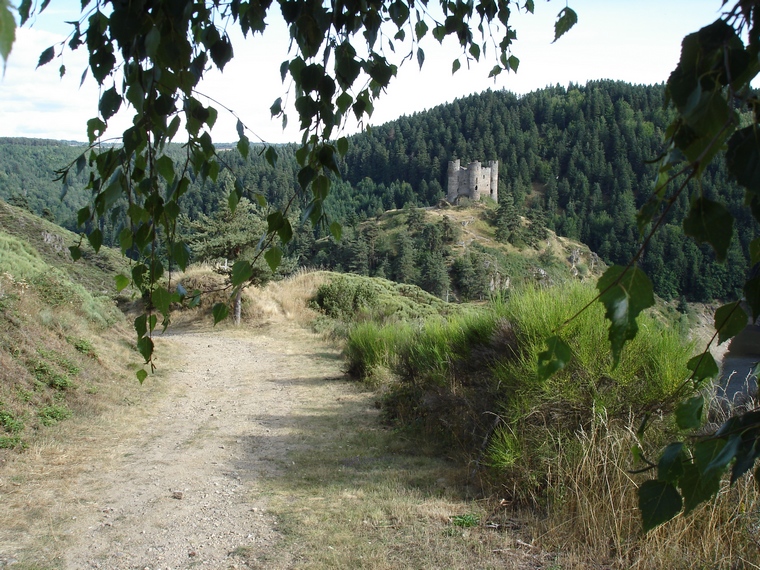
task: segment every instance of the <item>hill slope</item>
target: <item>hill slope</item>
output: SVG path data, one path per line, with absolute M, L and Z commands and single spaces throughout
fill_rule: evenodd
M 75 242 L 76 236 L 53 224 L 0 201 L 0 329 L 5 331 L 0 338 L 0 448 L 23 446 L 40 429 L 64 419 L 77 412 L 88 413 L 113 397 L 112 385 L 122 383 L 126 377 L 129 359 L 137 363 L 136 354 L 130 352 L 126 322 L 113 297 L 113 276 L 124 265 L 117 253 L 105 251 L 96 257 L 91 250 L 77 264 L 71 260 L 67 247 Z

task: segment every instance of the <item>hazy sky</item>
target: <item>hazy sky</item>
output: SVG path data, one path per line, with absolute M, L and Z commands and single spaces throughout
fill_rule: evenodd
M 519 37 L 512 50 L 521 61 L 518 73 L 503 73 L 494 80 L 486 77 L 495 63 L 490 59 L 468 69 L 463 58 L 461 70 L 451 76 L 451 61 L 461 53 L 455 41 L 440 46 L 429 34 L 422 43 L 427 57 L 421 72 L 415 58 L 403 65 L 387 91 L 377 102 L 370 123 L 376 125 L 490 88 L 522 94 L 554 84 L 582 83 L 594 79 L 613 79 L 648 85 L 665 81 L 679 59 L 681 38 L 718 18 L 722 0 L 535 0 L 535 15 L 513 14 L 513 23 Z M 98 85 L 89 75 L 81 88 L 79 82 L 88 57 L 84 46 L 35 71 L 40 52 L 63 39 L 69 28 L 62 22 L 77 19 L 79 0 L 53 0 L 44 14 L 30 27 L 20 29 L 4 75 L 0 80 L 0 135 L 86 140 L 86 120 L 97 115 Z M 299 139 L 295 111 L 289 112 L 289 129 L 283 133 L 280 122 L 269 118 L 269 108 L 276 97 L 285 97 L 288 86 L 280 82 L 279 65 L 287 57 L 288 39 L 285 24 L 272 16 L 264 36 L 246 40 L 233 37 L 235 57 L 222 73 L 210 73 L 198 89 L 234 110 L 259 137 L 269 142 L 287 142 Z M 567 4 L 578 13 L 579 23 L 564 37 L 552 45 L 555 16 Z M 236 141 L 235 119 L 218 106 L 219 119 L 212 133 L 215 142 Z M 118 136 L 129 123 L 123 111 L 109 123 L 108 136 Z M 62 62 L 68 71 L 61 80 L 57 72 Z M 397 47 L 398 60 L 406 53 Z

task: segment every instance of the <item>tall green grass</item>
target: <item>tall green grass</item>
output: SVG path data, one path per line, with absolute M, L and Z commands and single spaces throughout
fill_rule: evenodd
M 104 327 L 112 325 L 122 317 L 108 295 L 96 296 L 80 284 L 75 282 L 63 271 L 50 265 L 30 244 L 10 235 L 0 232 L 0 274 L 8 274 L 16 281 L 32 288 L 48 306 L 55 307 L 68 305 L 83 313 L 85 317 L 95 324 Z M 112 283 L 106 283 L 103 287 L 111 287 Z
M 386 417 L 419 427 L 448 445 L 454 444 L 498 479 L 510 478 L 525 483 L 520 487 L 530 494 L 544 485 L 560 453 L 568 453 L 577 440 L 575 433 L 588 427 L 599 413 L 613 421 L 629 421 L 672 394 L 689 374 L 685 366 L 692 348 L 681 341 L 678 331 L 672 331 L 645 315 L 639 318 L 640 333 L 625 349 L 617 367 L 613 367 L 602 306 L 594 304 L 575 318 L 575 313 L 595 296 L 595 289 L 577 282 L 550 288 L 527 288 L 493 300 L 488 305 L 421 322 L 380 323 L 367 320 L 350 328 L 345 349 L 350 373 L 362 378 L 392 378 L 385 399 Z M 558 332 L 571 347 L 574 357 L 571 363 L 548 380 L 541 381 L 537 374 L 537 355 L 545 349 L 545 339 Z
M 549 289 L 526 289 L 512 296 L 503 308 L 505 318 L 511 322 L 520 339 L 520 358 L 499 361 L 493 372 L 505 386 L 518 392 L 526 408 L 522 410 L 511 408 L 511 413 L 532 413 L 538 404 L 555 402 L 566 405 L 603 408 L 613 415 L 634 413 L 672 394 L 689 374 L 685 365 L 692 351 L 692 346 L 683 342 L 679 333 L 644 315 L 639 318 L 639 333 L 635 340 L 627 344 L 617 367 L 613 367 L 608 338 L 608 326 L 601 304 L 595 303 L 562 327 L 565 322 L 594 297 L 596 290 L 578 283 L 572 283 Z M 572 347 L 573 359 L 567 367 L 543 383 L 538 380 L 536 365 L 539 353 L 546 349 L 544 340 L 559 330 L 560 336 Z

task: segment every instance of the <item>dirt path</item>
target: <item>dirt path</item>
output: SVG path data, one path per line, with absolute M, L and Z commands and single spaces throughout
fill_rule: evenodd
M 311 336 L 295 328 L 285 330 L 271 328 L 269 334 L 190 332 L 170 337 L 169 343 L 183 352 L 182 365 L 169 377 L 170 392 L 137 441 L 125 442 L 119 451 L 122 458 L 106 473 L 91 473 L 81 484 L 96 491 L 90 514 L 80 524 L 80 541 L 66 555 L 66 567 L 133 568 L 237 567 L 236 555 L 253 547 L 263 555 L 278 541 L 274 520 L 267 513 L 267 499 L 259 494 L 257 480 L 277 474 L 284 467 L 298 428 L 294 423 L 305 401 L 331 399 L 346 386 L 325 384 L 316 390 L 302 380 L 341 376 L 339 361 Z
M 130 392 L 135 401 L 84 422 L 69 422 L 0 469 L 0 566 L 21 570 L 43 569 L 174 570 L 190 568 L 326 569 L 359 567 L 380 570 L 423 568 L 543 568 L 548 558 L 534 546 L 523 524 L 494 511 L 492 503 L 479 501 L 463 466 L 431 452 L 415 440 L 385 428 L 379 420 L 376 395 L 344 381 L 339 352 L 306 331 L 282 321 L 258 329 L 190 329 L 159 339 L 158 354 L 173 356 L 161 364 L 160 373 Z M 455 515 L 469 515 L 483 523 L 466 529 L 452 524 Z
M 307 382 L 342 376 L 338 354 L 301 329 L 277 327 L 260 332 L 210 331 L 177 333 L 159 341 L 159 351 L 177 350 L 176 365 L 165 380 L 165 393 L 132 425 L 122 426 L 134 436 L 121 438 L 111 433 L 95 434 L 93 448 L 83 456 L 80 474 L 61 491 L 69 503 L 70 525 L 60 530 L 49 551 L 63 568 L 241 568 L 240 556 L 254 549 L 263 556 L 279 541 L 274 518 L 268 514 L 266 497 L 261 496 L 258 482 L 287 468 L 287 455 L 298 444 L 297 423 L 305 402 L 314 403 L 322 399 L 333 400 L 348 387 L 342 382 Z M 11 542 L 0 540 L 0 565 L 29 562 L 38 556 L 13 554 Z

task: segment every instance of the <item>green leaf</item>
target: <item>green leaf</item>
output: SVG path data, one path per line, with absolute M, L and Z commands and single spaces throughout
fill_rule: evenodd
M 686 515 L 700 504 L 716 495 L 720 488 L 720 484 L 721 474 L 713 472 L 703 475 L 695 464 L 686 464 L 684 467 L 684 474 L 679 480 L 679 485 L 684 501 L 684 508 Z
M 436 25 L 433 29 L 432 34 L 435 39 L 441 44 L 445 37 L 447 33 L 446 31 L 446 27 L 442 25 Z
M 417 40 L 422 39 L 426 34 L 428 30 L 428 26 L 424 20 L 419 20 L 415 25 L 415 33 Z
M 733 217 L 727 209 L 721 204 L 703 197 L 700 197 L 693 201 L 688 215 L 683 224 L 684 233 L 692 238 L 698 243 L 709 243 L 714 250 L 718 262 L 724 262 L 733 232 Z
M 331 234 L 336 241 L 340 241 L 342 234 L 342 228 L 341 224 L 336 221 L 334 221 L 330 224 L 329 229 Z
M 190 302 L 188 306 L 190 308 L 194 308 L 200 305 L 202 292 L 200 290 L 196 289 L 195 289 L 192 294 Z
M 349 145 L 348 141 L 346 137 L 342 137 L 338 139 L 336 144 L 338 152 L 340 156 L 344 157 L 348 151 Z
M 597 282 L 597 288 L 600 292 L 599 300 L 606 307 L 606 317 L 610 322 L 609 337 L 612 353 L 614 367 L 618 364 L 624 343 L 636 337 L 638 329 L 636 318 L 643 310 L 654 305 L 654 297 L 652 283 L 643 271 L 635 267 L 626 268 L 615 265 L 607 269 Z
M 391 4 L 388 9 L 388 13 L 391 19 L 399 29 L 402 27 L 408 18 L 409 14 L 409 9 L 406 3 L 401 0 L 397 0 Z
M 222 71 L 225 66 L 233 57 L 233 48 L 227 36 L 225 35 L 211 45 L 209 50 L 211 58 L 217 67 Z
M 284 218 L 282 226 L 277 230 L 278 235 L 282 243 L 285 244 L 289 243 L 292 239 L 293 233 L 292 227 L 289 220 L 286 218 Z
M 282 256 L 283 255 L 282 250 L 276 246 L 271 248 L 265 252 L 264 257 L 266 261 L 273 273 L 275 273 L 281 262 Z
M 234 189 L 235 190 L 230 191 L 228 198 L 228 204 L 230 211 L 234 214 L 237 206 L 240 200 L 240 196 L 238 192 Z
M 238 260 L 233 264 L 231 278 L 232 287 L 237 287 L 247 282 L 251 278 L 253 271 L 251 264 L 245 260 Z
M 417 61 L 420 69 L 422 69 L 425 60 L 425 56 L 424 52 L 421 47 L 418 47 L 417 54 Z
M 215 325 L 225 319 L 226 319 L 229 313 L 229 309 L 226 303 L 215 303 L 212 308 L 212 313 L 214 322 L 214 326 Z
M 307 165 L 299 171 L 298 175 L 298 179 L 299 183 L 303 189 L 306 189 L 309 183 L 313 180 L 317 173 L 312 167 Z
M 16 37 L 16 24 L 15 19 L 10 10 L 10 3 L 6 0 L 0 0 L 0 58 L 6 63 Z M 28 15 L 29 6 L 27 5 L 26 10 Z M 21 15 L 22 11 L 20 6 L 19 12 Z M 22 14 L 22 25 L 24 19 Z M 22 2 L 22 7 L 24 6 L 24 2 Z
M 345 113 L 351 105 L 353 101 L 353 97 L 349 94 L 344 91 L 336 100 L 336 104 L 340 113 Z
M 97 228 L 91 232 L 87 237 L 89 242 L 95 251 L 98 252 L 103 242 L 103 236 L 101 230 Z
M 538 355 L 538 375 L 540 380 L 545 381 L 554 374 L 565 367 L 572 357 L 572 350 L 564 341 L 557 336 L 551 336 L 546 342 L 548 347 L 546 351 L 542 352 Z
M 752 320 L 754 323 L 760 316 L 760 275 L 745 282 L 743 289 L 745 299 L 751 310 Z
M 555 23 L 555 36 L 553 42 L 555 42 L 578 22 L 577 14 L 573 10 L 568 7 L 565 7 L 559 12 L 557 20 Z
M 282 111 L 282 98 L 278 97 L 274 102 L 270 108 L 271 116 L 273 117 L 278 115 L 283 112 Z
M 737 182 L 751 192 L 760 195 L 760 135 L 756 124 L 742 129 L 735 132 L 729 140 L 726 155 L 726 166 Z
M 175 174 L 173 161 L 169 156 L 164 155 L 156 160 L 156 168 L 158 172 L 166 181 L 168 185 L 171 185 L 174 179 Z
M 144 336 L 138 339 L 137 344 L 138 350 L 143 357 L 146 363 L 150 361 L 154 350 L 154 344 L 152 340 L 149 336 Z
M 704 399 L 701 395 L 690 398 L 679 404 L 675 411 L 675 417 L 677 425 L 681 429 L 693 429 L 699 427 L 702 423 L 702 416 L 704 405 Z
M 452 75 L 456 73 L 461 67 L 461 63 L 460 63 L 459 59 L 457 59 L 453 61 L 452 66 Z
M 40 56 L 38 61 L 37 68 L 46 64 L 50 62 L 54 57 L 55 53 L 54 46 L 51 46 L 43 51 Z
M 106 90 L 100 98 L 99 109 L 102 116 L 106 121 L 118 112 L 122 102 L 122 98 L 113 86 L 110 89 Z
M 734 337 L 746 327 L 748 323 L 748 317 L 741 305 L 741 301 L 736 301 L 722 306 L 716 310 L 714 320 L 715 327 L 719 334 L 719 345 Z
M 134 323 L 134 330 L 136 331 L 138 339 L 142 338 L 147 332 L 147 314 L 142 314 L 135 318 Z
M 147 378 L 148 374 L 144 369 L 141 369 L 136 372 L 136 376 L 139 383 L 142 385 L 145 379 Z
M 664 481 L 650 480 L 643 483 L 638 490 L 639 507 L 642 517 L 643 528 L 645 532 L 649 531 L 673 518 L 681 511 L 683 504 L 681 496 L 672 484 Z
M 77 226 L 83 226 L 90 218 L 91 213 L 89 207 L 84 207 L 77 211 Z
M 508 63 L 509 67 L 513 72 L 517 72 L 520 62 L 518 58 L 513 55 L 508 58 Z
M 157 52 L 157 50 L 160 44 L 161 36 L 159 29 L 156 27 L 152 27 L 150 31 L 145 35 L 144 43 L 146 54 L 149 58 L 154 58 Z
M 267 216 L 267 222 L 268 226 L 267 233 L 271 233 L 278 232 L 283 226 L 285 222 L 285 219 L 281 211 L 276 211 L 271 214 Z
M 151 301 L 154 307 L 165 317 L 169 315 L 171 300 L 171 295 L 165 287 L 159 286 L 152 291 L 151 297 Z
M 704 352 L 690 359 L 687 364 L 687 368 L 693 373 L 692 376 L 694 381 L 698 382 L 704 379 L 708 379 L 713 378 L 719 374 L 719 368 L 712 355 L 708 352 Z
M 105 123 L 98 117 L 91 119 L 87 122 L 87 130 L 89 142 L 91 144 L 98 138 L 102 135 L 106 128 Z
M 754 265 L 760 262 L 760 237 L 752 240 L 749 245 L 749 252 L 751 257 L 750 264 Z
M 238 151 L 245 160 L 248 156 L 250 147 L 250 142 L 247 136 L 241 135 L 236 146 Z
M 183 272 L 187 268 L 191 254 L 190 250 L 187 244 L 181 240 L 173 244 L 172 249 L 172 259 Z
M 121 292 L 123 290 L 130 284 L 130 279 L 123 275 L 119 274 L 114 277 L 116 286 L 117 292 Z
M 684 450 L 684 446 L 683 442 L 676 442 L 668 445 L 663 451 L 657 466 L 657 476 L 658 480 L 675 484 L 680 477 L 684 472 L 684 463 L 687 459 Z
M 742 444 L 736 454 L 736 460 L 732 468 L 730 482 L 732 485 L 736 480 L 753 467 L 758 456 L 760 456 L 760 441 L 758 432 L 756 430 L 752 433 L 742 436 Z
M 318 159 L 321 164 L 336 174 L 340 175 L 339 169 L 335 155 L 335 150 L 332 145 L 324 144 L 319 148 L 318 155 Z
M 724 473 L 731 461 L 735 458 L 740 446 L 742 438 L 737 433 L 728 438 L 724 445 L 720 448 L 718 452 L 704 469 L 704 474 L 709 476 L 714 473 L 720 476 Z
M 81 250 L 80 247 L 76 246 L 70 246 L 69 249 L 73 261 L 79 260 L 82 256 Z

